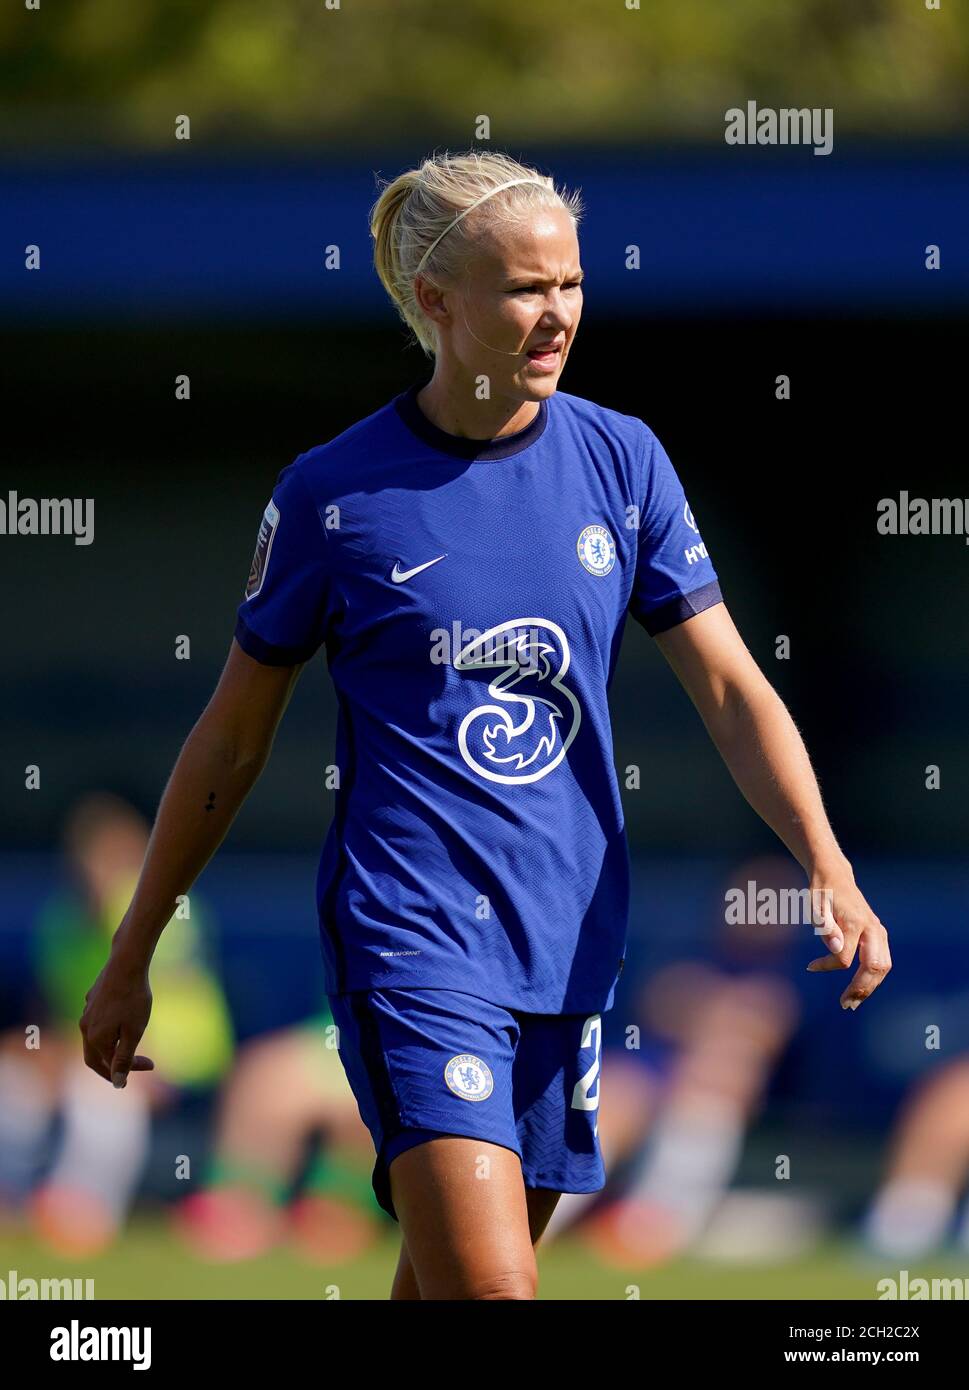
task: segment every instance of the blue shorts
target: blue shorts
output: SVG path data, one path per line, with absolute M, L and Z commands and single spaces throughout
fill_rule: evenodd
M 328 999 L 339 1034 L 339 1053 L 363 1120 L 372 1135 L 377 1157 L 372 1182 L 379 1205 L 397 1220 L 390 1192 L 389 1167 L 395 1157 L 409 1147 L 443 1135 L 460 1135 L 498 1144 L 515 1152 L 521 1161 L 525 1186 L 574 1193 L 598 1192 L 606 1182 L 597 1133 L 601 1031 L 600 1015 L 538 1015 L 509 1010 L 472 995 L 439 988 L 401 988 L 332 995 Z

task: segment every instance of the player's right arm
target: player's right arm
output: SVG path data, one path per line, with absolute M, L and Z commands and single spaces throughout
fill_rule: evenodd
M 152 1001 L 147 972 L 159 937 L 176 909 L 176 897 L 187 892 L 221 842 L 268 759 L 275 732 L 303 665 L 267 665 L 251 658 L 235 639 L 214 694 L 184 744 L 165 788 L 132 902 L 114 936 L 109 959 L 88 994 L 80 1023 L 85 1063 L 103 1077 L 123 1086 L 128 1070 L 151 1070 L 153 1062 L 134 1053 L 148 1023 Z
M 147 972 L 157 941 L 175 911 L 177 896 L 187 893 L 223 838 L 269 756 L 274 735 L 301 668 L 325 641 L 336 600 L 330 584 L 326 534 L 317 504 L 300 472 L 299 459 L 281 472 L 259 528 L 255 552 L 228 659 L 215 692 L 182 748 L 163 795 L 134 897 L 114 937 L 108 962 L 89 992 L 81 1023 L 85 1062 L 100 1075 L 122 1085 L 129 1070 L 151 1070 L 152 1061 L 134 1054 L 148 1022 L 152 1004 Z

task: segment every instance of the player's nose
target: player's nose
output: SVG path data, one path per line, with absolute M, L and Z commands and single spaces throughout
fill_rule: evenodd
M 541 325 L 557 332 L 570 333 L 576 316 L 574 310 L 570 307 L 561 290 L 554 290 L 548 301 Z

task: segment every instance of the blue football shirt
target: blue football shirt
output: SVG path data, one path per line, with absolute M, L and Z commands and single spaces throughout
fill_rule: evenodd
M 656 635 L 722 600 L 716 574 L 675 471 L 659 440 L 642 421 L 561 391 L 544 401 L 526 429 L 489 441 L 461 439 L 435 427 L 416 403 L 419 383 L 327 443 L 311 448 L 282 471 L 265 513 L 234 636 L 245 651 L 261 663 L 304 663 L 323 645 L 338 699 L 336 812 L 319 862 L 318 903 L 327 993 L 398 987 L 440 987 L 472 993 L 505 1007 L 534 1013 L 600 1012 L 610 1008 L 625 952 L 630 869 L 606 698 L 628 612 Z

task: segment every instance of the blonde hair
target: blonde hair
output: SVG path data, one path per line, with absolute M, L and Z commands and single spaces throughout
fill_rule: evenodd
M 474 208 L 489 227 L 515 220 L 538 208 L 565 208 L 576 227 L 582 215 L 581 195 L 557 190 L 551 178 L 501 152 L 472 151 L 462 154 L 438 153 L 390 181 L 381 179 L 384 188 L 370 212 L 370 229 L 374 242 L 374 265 L 381 282 L 425 354 L 431 357 L 437 351 L 437 331 L 424 315 L 415 296 L 414 283 L 418 271 L 441 289 L 454 284 L 473 252 L 474 236 L 468 234 L 466 214 Z M 482 222 L 472 219 L 475 230 L 481 232 Z

